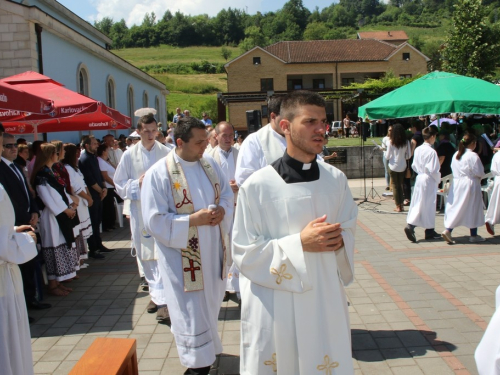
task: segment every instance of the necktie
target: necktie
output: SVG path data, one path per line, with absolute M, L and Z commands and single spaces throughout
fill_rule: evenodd
M 15 163 L 11 163 L 10 166 L 13 170 L 17 177 L 20 181 L 23 186 L 27 197 L 29 197 L 28 193 L 26 189 L 26 187 L 24 183 L 24 180 L 22 176 L 19 171 L 14 164 Z

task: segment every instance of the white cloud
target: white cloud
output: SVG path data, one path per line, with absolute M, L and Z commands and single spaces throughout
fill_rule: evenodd
M 145 14 L 154 12 L 159 20 L 168 9 L 173 15 L 177 10 L 186 15 L 208 14 L 210 16 L 214 16 L 222 9 L 233 8 L 245 10 L 248 14 L 254 14 L 260 10 L 261 1 L 235 0 L 132 0 L 92 0 L 92 4 L 98 13 L 90 17 L 92 21 L 101 19 L 105 17 L 110 17 L 116 22 L 123 18 L 129 27 L 135 24 L 139 26 L 142 22 Z

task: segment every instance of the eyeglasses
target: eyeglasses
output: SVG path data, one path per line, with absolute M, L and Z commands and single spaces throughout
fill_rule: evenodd
M 7 144 L 3 144 L 3 147 L 7 149 L 16 148 L 18 148 L 18 145 L 15 143 L 11 143 Z

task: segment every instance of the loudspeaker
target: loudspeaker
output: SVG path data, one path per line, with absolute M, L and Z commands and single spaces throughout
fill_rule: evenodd
M 246 111 L 246 115 L 247 123 L 248 134 L 250 134 L 257 131 L 258 130 L 262 127 L 261 120 L 261 111 L 259 110 L 248 110 L 250 111 Z

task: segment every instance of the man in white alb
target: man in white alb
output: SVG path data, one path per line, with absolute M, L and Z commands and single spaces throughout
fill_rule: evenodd
M 114 182 L 117 193 L 124 199 L 130 199 L 130 222 L 133 245 L 136 250 L 139 273 L 144 276 L 149 286 L 149 292 L 152 300 L 148 306 L 148 312 L 152 313 L 157 312 L 157 320 L 163 320 L 168 319 L 168 311 L 166 304 L 165 291 L 158 271 L 157 260 L 157 252 L 154 246 L 154 242 L 150 234 L 145 230 L 141 213 L 141 198 L 140 194 L 145 172 L 156 162 L 168 154 L 169 149 L 155 140 L 157 132 L 157 122 L 151 113 L 140 118 L 137 128 L 137 132 L 141 138 L 140 142 L 131 147 L 124 153 L 114 176 Z
M 279 125 L 279 116 L 282 97 L 271 97 L 268 102 L 268 110 L 270 123 L 260 129 L 256 132 L 249 135 L 241 145 L 236 167 L 235 178 L 237 185 L 241 186 L 250 175 L 256 171 L 270 164 L 282 156 L 286 148 L 286 140 L 282 131 Z
M 217 124 L 214 129 L 218 143 L 218 145 L 207 153 L 214 158 L 223 171 L 227 182 L 228 180 L 235 197 L 235 201 L 237 197 L 238 186 L 234 178 L 235 174 L 236 161 L 238 156 L 238 150 L 232 146 L 232 141 L 234 137 L 235 130 L 232 124 L 223 120 Z M 229 293 L 237 293 L 238 300 L 240 300 L 239 289 L 239 272 L 233 263 L 230 268 L 227 277 L 226 293 L 224 297 L 224 301 L 229 300 Z M 230 233 L 229 234 L 229 238 L 231 238 Z
M 348 311 L 344 286 L 353 281 L 354 269 L 354 235 L 357 216 L 357 207 L 353 200 L 346 176 L 333 166 L 316 160 L 322 149 L 326 122 L 325 101 L 319 94 L 305 91 L 296 91 L 286 96 L 282 101 L 280 113 L 280 126 L 287 140 L 287 149 L 283 157 L 255 173 L 240 187 L 233 231 L 233 259 L 240 271 L 240 287 L 242 299 L 241 325 L 240 374 L 245 375 L 284 375 L 317 374 L 353 375 Z
M 181 364 L 188 368 L 184 374 L 207 375 L 217 355 L 222 352 L 222 345 L 217 330 L 218 317 L 225 288 L 226 264 L 230 264 L 230 246 L 227 236 L 233 219 L 234 199 L 232 190 L 222 171 L 213 158 L 203 155 L 207 145 L 207 135 L 204 123 L 190 116 L 179 120 L 174 131 L 177 148 L 154 165 L 146 174 L 141 192 L 142 212 L 147 232 L 151 234 L 159 251 L 158 265 L 165 290 L 171 319 L 171 330 L 174 336 Z

